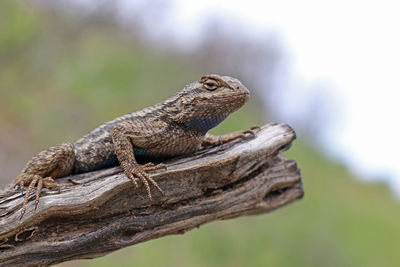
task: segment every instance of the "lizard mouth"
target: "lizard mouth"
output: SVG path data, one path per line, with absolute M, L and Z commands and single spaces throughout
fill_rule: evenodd
M 250 97 L 250 93 L 249 90 L 245 89 L 247 90 L 243 93 L 241 94 L 244 95 L 245 101 L 246 103 L 248 101 Z
M 249 100 L 250 96 L 250 92 L 246 89 L 246 91 L 242 91 L 231 95 L 228 100 L 232 102 L 232 101 L 237 102 L 243 102 L 243 104 Z
M 212 109 L 220 109 L 217 107 L 224 107 L 228 113 L 232 112 L 240 108 L 241 107 L 249 100 L 250 94 L 248 91 L 241 91 L 243 92 L 238 92 L 230 94 L 229 97 L 225 96 L 217 98 L 214 98 L 213 105 L 209 108 Z
M 245 103 L 246 102 L 249 100 L 250 96 L 250 91 L 245 87 L 237 87 L 237 92 L 234 94 L 232 95 L 238 99 L 243 98 Z

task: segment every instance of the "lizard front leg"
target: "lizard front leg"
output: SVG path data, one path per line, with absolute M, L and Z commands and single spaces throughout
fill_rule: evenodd
M 21 218 L 24 215 L 29 198 L 35 187 L 36 187 L 35 194 L 35 206 L 38 206 L 41 189 L 44 187 L 53 190 L 59 188 L 58 184 L 54 182 L 54 178 L 65 176 L 71 173 L 75 159 L 74 148 L 72 144 L 68 143 L 52 147 L 40 152 L 31 159 L 15 180 L 14 185 L 19 187 L 22 192 L 25 186 L 29 186 L 25 194 L 24 200 L 21 213 Z
M 204 147 L 216 146 L 224 144 L 237 139 L 245 138 L 247 134 L 249 134 L 254 137 L 255 135 L 255 131 L 260 129 L 260 127 L 258 126 L 252 126 L 249 130 L 239 131 L 219 136 L 212 135 L 207 133 L 203 138 L 201 146 Z
M 138 188 L 138 185 L 135 179 L 136 176 L 142 181 L 146 188 L 147 193 L 150 200 L 152 199 L 149 182 L 162 194 L 164 194 L 162 190 L 158 185 L 145 171 L 152 171 L 166 167 L 162 164 L 156 165 L 150 163 L 143 165 L 143 166 L 137 163 L 134 152 L 134 146 L 135 138 L 141 138 L 137 135 L 139 135 L 141 129 L 136 129 L 134 122 L 124 121 L 115 125 L 112 136 L 115 152 L 117 156 L 119 162 L 125 173 L 132 181 L 135 187 Z M 145 149 L 141 149 L 142 154 L 146 152 Z

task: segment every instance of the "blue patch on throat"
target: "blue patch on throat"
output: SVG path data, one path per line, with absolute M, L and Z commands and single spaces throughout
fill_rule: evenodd
M 200 131 L 202 132 L 206 132 L 211 129 L 213 128 L 223 121 L 226 117 L 227 116 L 217 116 L 213 117 L 199 119 L 195 119 L 188 122 L 186 124 L 187 127 L 194 127 Z

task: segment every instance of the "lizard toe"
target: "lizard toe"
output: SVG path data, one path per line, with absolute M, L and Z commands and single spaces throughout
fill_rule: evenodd
M 127 170 L 129 171 L 125 171 L 125 173 L 132 182 L 135 188 L 138 188 L 138 184 L 135 178 L 134 172 L 131 170 Z
M 127 171 L 127 176 L 134 182 L 135 186 L 135 188 L 138 188 L 137 183 L 134 177 L 136 177 L 140 179 L 140 181 L 144 184 L 149 199 L 152 200 L 152 196 L 151 191 L 150 184 L 154 186 L 161 194 L 164 194 L 163 190 L 162 190 L 154 179 L 150 177 L 150 175 L 146 172 L 149 171 L 157 170 L 159 169 L 166 168 L 165 164 L 158 164 L 156 165 L 152 163 L 149 164 L 149 163 L 142 166 L 135 166 L 129 169 L 128 173 Z
M 35 206 L 35 210 L 37 207 L 39 202 L 40 196 L 41 190 L 42 192 L 43 187 L 54 190 L 59 188 L 58 183 L 57 185 L 51 177 L 42 178 L 42 176 L 34 174 L 25 174 L 20 177 L 16 182 L 24 196 L 24 198 L 21 210 L 21 220 L 26 211 L 29 200 L 32 193 L 35 192 L 35 200 L 34 202 Z M 26 185 L 28 185 L 26 192 L 24 194 L 23 190 Z
M 42 178 L 43 186 L 46 188 L 54 190 L 59 189 L 59 185 L 56 183 L 55 182 L 53 178 L 51 177 L 47 177 L 43 179 Z
M 155 164 L 151 162 L 147 163 L 143 165 L 142 166 L 142 167 L 145 172 L 149 172 L 162 169 L 166 169 L 166 165 L 162 163 L 156 164 Z

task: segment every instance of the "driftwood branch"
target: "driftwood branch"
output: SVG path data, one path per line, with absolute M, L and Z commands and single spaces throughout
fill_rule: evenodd
M 295 132 L 287 125 L 267 124 L 257 133 L 255 138 L 237 141 L 217 147 L 201 151 L 195 154 L 166 161 L 167 169 L 154 172 L 152 176 L 164 191 L 166 195 L 161 195 L 153 189 L 153 200 L 149 201 L 143 186 L 136 190 L 118 167 L 59 179 L 60 191 L 43 190 L 39 204 L 35 211 L 33 200 L 29 202 L 26 213 L 21 220 L 20 215 L 23 197 L 19 191 L 9 187 L 0 192 L 0 265 L 52 264 L 75 259 L 99 257 L 117 249 L 167 235 L 181 233 L 208 222 L 245 215 L 265 213 L 302 197 L 303 193 L 300 174 L 295 162 L 286 158 L 280 152 L 288 148 L 295 137 Z

